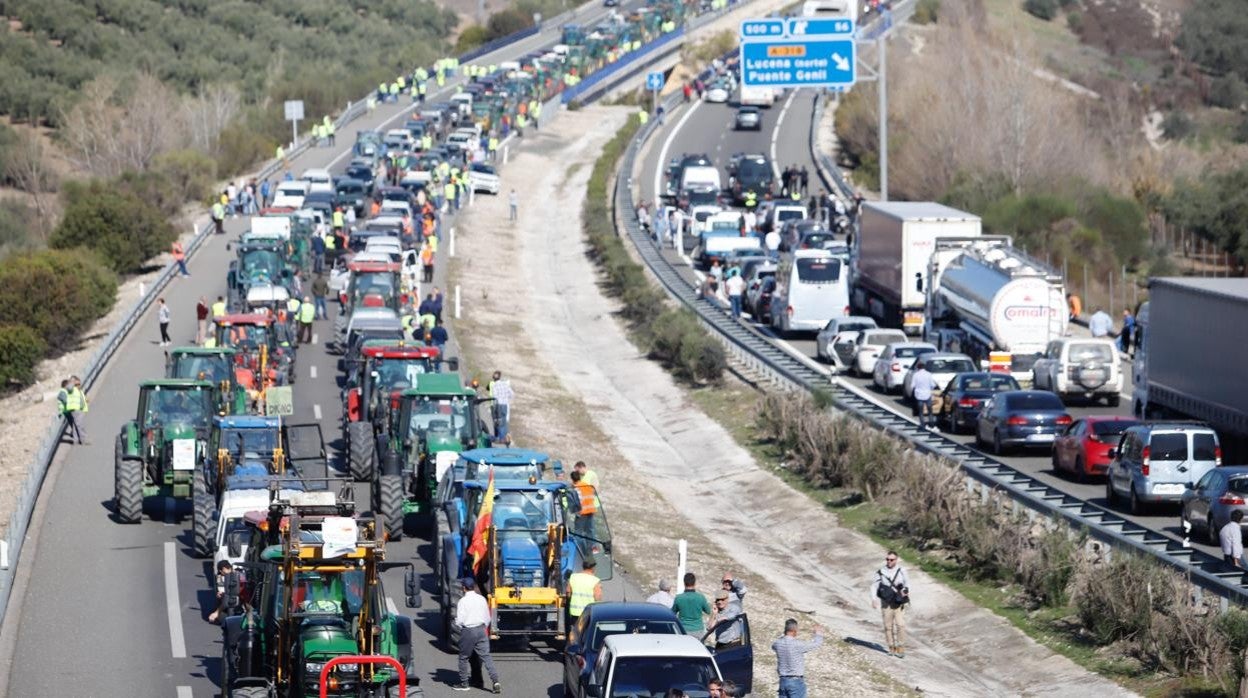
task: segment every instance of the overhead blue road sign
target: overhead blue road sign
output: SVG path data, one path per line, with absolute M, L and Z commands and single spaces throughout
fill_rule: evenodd
M 777 88 L 822 87 L 845 88 L 853 84 L 856 78 L 855 55 L 855 42 L 850 38 L 835 39 L 756 41 L 742 43 L 741 49 L 741 85 L 748 87 L 773 87 Z
M 785 21 L 776 17 L 776 19 L 754 19 L 742 21 L 740 31 L 740 36 L 743 42 L 755 38 L 773 38 L 785 36 Z
M 807 36 L 827 36 L 852 35 L 855 29 L 853 21 L 847 19 L 825 18 L 797 18 L 788 18 L 786 36 L 793 38 Z
M 648 72 L 646 80 L 646 86 L 647 90 L 656 92 L 662 89 L 664 82 L 664 76 L 662 72 Z

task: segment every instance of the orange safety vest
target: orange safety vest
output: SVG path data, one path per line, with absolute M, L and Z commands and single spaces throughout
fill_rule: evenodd
M 595 488 L 591 485 L 581 482 L 574 484 L 578 492 L 581 504 L 581 510 L 578 515 L 584 516 L 595 514 L 597 509 L 597 502 Z
M 420 257 L 424 265 L 429 266 L 433 265 L 433 250 L 427 246 L 421 249 Z

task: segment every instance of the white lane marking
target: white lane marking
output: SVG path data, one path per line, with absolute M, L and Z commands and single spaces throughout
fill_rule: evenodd
M 186 658 L 186 648 L 180 607 L 176 561 L 177 551 L 175 542 L 169 541 L 164 544 L 164 567 L 166 602 L 172 654 L 174 659 Z
M 193 694 L 192 687 L 188 686 L 178 686 L 176 689 L 176 694 L 177 698 L 193 698 Z
M 386 607 L 388 611 L 392 616 L 398 614 L 398 610 L 396 605 L 394 601 L 388 596 L 384 598 L 385 600 Z
M 770 153 L 774 177 L 779 180 L 781 172 L 778 165 L 777 150 L 777 139 L 782 130 L 781 125 L 797 93 L 797 90 L 792 90 L 789 95 L 777 118 L 776 124 L 773 128 L 770 143 Z
M 310 376 L 312 379 L 316 379 L 318 374 L 317 372 L 317 368 L 314 364 L 309 367 Z
M 317 344 L 319 340 L 319 336 L 317 333 L 313 333 L 312 336 L 311 340 L 311 344 Z
M 314 404 L 313 408 L 314 418 L 319 422 L 322 418 L 322 412 L 321 408 L 319 404 Z
M 703 103 L 696 100 L 688 110 L 676 124 L 666 138 L 660 151 L 653 184 L 652 196 L 657 199 L 662 194 L 662 176 L 666 166 L 668 152 L 676 136 L 685 124 Z

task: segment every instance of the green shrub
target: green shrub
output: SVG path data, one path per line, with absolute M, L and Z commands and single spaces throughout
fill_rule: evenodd
M 488 30 L 485 26 L 475 24 L 465 28 L 456 41 L 455 48 L 456 54 L 462 54 L 487 42 Z
M 937 22 L 940 6 L 940 0 L 919 0 L 916 6 L 912 19 L 915 23 L 923 25 L 929 24 Z
M 1030 14 L 1040 19 L 1047 21 L 1052 20 L 1057 14 L 1059 7 L 1058 0 L 1024 0 L 1023 9 Z
M 27 249 L 39 245 L 39 240 L 30 229 L 28 223 L 34 220 L 37 213 L 33 208 L 16 199 L 0 199 L 0 259 L 15 251 Z
M 1212 105 L 1228 109 L 1238 109 L 1248 101 L 1248 87 L 1240 76 L 1234 73 L 1214 79 L 1211 84 L 1207 101 Z
M 116 292 L 116 278 L 94 253 L 78 250 L 48 250 L 11 256 L 0 268 L 0 324 L 15 324 L 28 326 L 36 332 L 52 352 L 58 354 L 73 348 L 73 344 L 84 330 L 114 305 Z
M 289 123 L 279 140 L 274 140 L 242 123 L 237 122 L 223 129 L 218 142 L 215 166 L 215 173 L 230 174 L 248 171 L 254 166 L 273 156 L 278 142 L 284 145 L 289 141 Z
M 35 330 L 24 325 L 14 324 L 0 325 L 0 387 L 28 385 L 35 380 L 35 368 L 40 360 L 46 355 L 47 347 L 43 340 Z
M 1176 109 L 1169 112 L 1164 118 L 1161 125 L 1164 137 L 1170 140 L 1182 140 L 1192 135 L 1195 130 L 1195 123 L 1184 111 Z
M 1083 30 L 1083 17 L 1080 12 L 1071 10 L 1066 16 L 1068 28 L 1075 34 L 1081 34 Z
M 184 149 L 161 154 L 156 160 L 154 166 L 155 173 L 167 179 L 171 188 L 183 202 L 207 200 L 211 195 L 217 176 L 217 162 L 202 152 L 190 149 Z
M 533 26 L 533 20 L 532 15 L 514 7 L 492 13 L 487 22 L 487 42 L 497 39 Z
M 1132 199 L 1116 196 L 1103 190 L 1091 194 L 1081 206 L 1080 218 L 1088 227 L 1098 230 L 1105 242 L 1111 246 L 1120 262 L 1125 263 L 1132 263 L 1144 257 L 1147 253 L 1148 235 L 1144 210 Z
M 157 207 L 116 183 L 94 181 L 66 189 L 68 202 L 64 217 L 51 235 L 50 246 L 57 249 L 84 247 L 98 252 L 117 273 L 131 273 L 139 271 L 148 260 L 167 249 L 177 234 Z M 136 180 L 130 184 L 139 185 L 144 180 Z

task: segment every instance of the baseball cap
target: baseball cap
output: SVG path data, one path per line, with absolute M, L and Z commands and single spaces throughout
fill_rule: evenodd
M 720 590 L 722 591 L 717 592 L 715 596 L 715 600 L 727 600 L 730 596 L 728 592 Z

